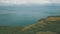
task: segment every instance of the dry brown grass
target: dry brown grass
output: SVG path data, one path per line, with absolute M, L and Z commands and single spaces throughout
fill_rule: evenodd
M 44 31 L 46 32 L 38 32 L 35 34 L 58 34 L 53 32 L 48 31 Z

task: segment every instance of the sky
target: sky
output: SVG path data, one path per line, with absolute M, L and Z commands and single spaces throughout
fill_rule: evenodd
M 60 0 L 0 0 L 0 5 L 2 3 L 13 4 L 24 4 L 33 3 L 42 4 L 53 3 L 60 3 Z

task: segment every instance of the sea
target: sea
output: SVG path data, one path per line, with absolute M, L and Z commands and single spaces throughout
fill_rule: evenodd
M 60 5 L 11 5 L 13 6 L 7 5 L 9 6 L 5 5 L 7 6 L 3 5 L 0 5 L 0 26 L 25 26 L 30 25 L 35 23 L 39 20 L 43 18 L 45 18 L 49 16 L 60 16 Z

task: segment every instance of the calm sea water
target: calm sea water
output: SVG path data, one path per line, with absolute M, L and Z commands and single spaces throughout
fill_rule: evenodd
M 0 26 L 22 26 L 20 25 L 24 26 L 22 25 L 28 25 L 36 23 L 39 19 L 44 18 L 48 16 L 56 16 L 56 15 L 60 16 L 60 6 L 58 6 L 52 5 L 54 6 L 51 5 L 49 6 L 0 6 Z

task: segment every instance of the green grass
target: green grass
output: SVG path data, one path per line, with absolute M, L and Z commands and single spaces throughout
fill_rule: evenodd
M 42 32 L 45 33 L 47 30 L 50 33 L 51 32 L 60 34 L 60 19 L 59 20 L 57 16 L 55 16 L 53 20 L 51 20 L 47 18 L 46 18 L 39 20 L 36 24 L 33 24 L 29 26 L 18 26 L 18 27 L 10 27 L 10 26 L 0 26 L 0 34 L 36 34 L 37 33 L 37 34 Z M 55 17 L 57 17 L 56 19 L 55 19 Z M 48 21 L 45 20 L 48 19 Z M 49 17 L 50 18 L 50 17 Z M 60 18 L 60 17 L 59 18 Z M 55 20 L 55 21 L 54 21 Z

